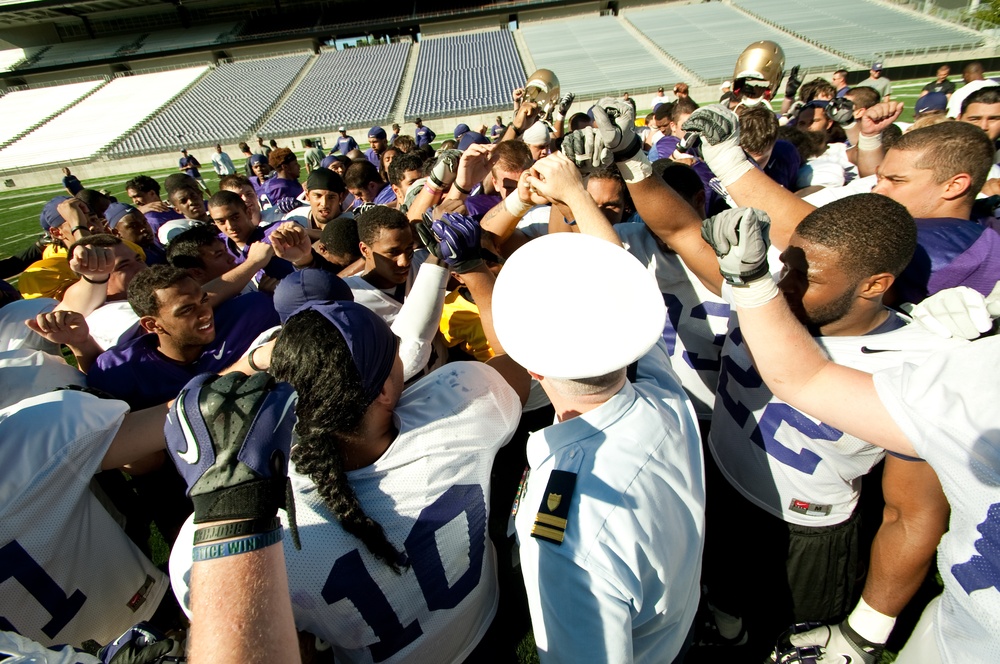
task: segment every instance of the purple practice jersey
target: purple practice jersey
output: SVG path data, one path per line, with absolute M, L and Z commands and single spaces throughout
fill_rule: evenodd
M 346 156 L 351 150 L 358 149 L 359 145 L 352 136 L 347 136 L 338 138 L 336 144 L 336 151 L 339 151 L 341 154 Z
M 415 141 L 418 148 L 426 145 L 430 145 L 436 138 L 436 134 L 432 130 L 425 126 L 421 126 L 415 130 Z
M 216 339 L 204 347 L 198 360 L 188 365 L 182 365 L 163 356 L 158 350 L 158 337 L 154 334 L 146 334 L 131 341 L 111 348 L 99 356 L 87 376 L 88 386 L 102 390 L 128 403 L 133 410 L 151 407 L 172 400 L 192 377 L 205 372 L 217 373 L 237 361 L 262 332 L 279 324 L 272 297 L 262 293 L 251 293 L 233 298 L 215 309 Z
M 465 202 L 468 215 L 480 221 L 483 216 L 491 209 L 499 203 L 502 199 L 499 195 L 479 194 L 468 197 Z
M 396 196 L 394 190 L 390 185 L 385 185 L 376 196 L 373 202 L 377 205 L 386 205 L 396 201 Z
M 374 148 L 368 148 L 364 154 L 366 158 L 371 163 L 377 168 L 375 169 L 381 169 L 381 159 L 380 155 L 376 152 Z
M 228 251 L 236 258 L 236 264 L 241 264 L 245 261 L 252 243 L 262 241 L 270 244 L 270 236 L 278 227 L 280 223 L 274 223 L 265 229 L 259 226 L 255 228 L 244 247 L 240 249 L 233 240 L 221 233 L 218 238 L 224 243 Z M 293 265 L 287 260 L 274 255 L 267 264 L 256 276 L 258 280 L 263 274 L 279 280 L 295 271 Z
M 933 275 L 943 269 L 972 247 L 986 230 L 980 225 L 965 219 L 951 218 L 919 218 L 915 220 L 917 228 L 917 247 L 912 260 L 896 280 L 894 287 L 899 301 L 918 303 L 933 292 L 928 289 Z
M 281 200 L 287 198 L 295 199 L 302 194 L 304 190 L 301 184 L 296 180 L 277 177 L 273 177 L 264 184 L 261 200 L 262 204 L 266 203 L 267 206 L 272 206 L 277 204 Z

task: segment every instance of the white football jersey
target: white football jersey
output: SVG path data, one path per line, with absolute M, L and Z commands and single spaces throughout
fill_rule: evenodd
M 139 317 L 127 301 L 112 301 L 104 304 L 86 317 L 91 335 L 102 349 L 106 350 L 135 338 L 141 333 L 140 328 Z
M 494 369 L 476 361 L 447 364 L 405 390 L 395 410 L 399 434 L 382 457 L 372 465 L 347 474 L 364 512 L 381 524 L 389 541 L 406 556 L 410 566 L 399 575 L 371 554 L 358 539 L 343 530 L 309 478 L 292 472 L 301 549 L 296 551 L 286 531 L 284 546 L 296 626 L 331 643 L 338 662 L 400 662 L 433 663 L 462 662 L 483 636 L 495 613 L 498 595 L 494 554 L 487 532 L 489 484 L 494 455 L 515 431 L 522 408 L 516 394 Z M 191 563 L 191 549 L 177 544 L 172 552 L 170 566 L 172 584 L 182 606 L 187 606 L 187 576 Z M 177 542 L 192 542 L 194 527 L 189 519 Z
M 938 546 L 938 565 L 945 587 L 936 618 L 936 636 L 943 661 L 950 664 L 1000 661 L 1000 481 L 1000 391 L 997 380 L 997 369 L 1000 365 L 1000 338 L 994 337 L 977 341 L 950 352 L 937 354 L 922 362 L 907 363 L 875 374 L 874 382 L 881 401 L 923 459 L 936 471 L 951 507 L 949 529 Z
M 751 502 L 786 522 L 806 526 L 828 526 L 844 522 L 853 512 L 860 494 L 861 478 L 885 455 L 882 450 L 806 415 L 773 396 L 752 364 L 734 313 L 732 327 L 725 344 L 716 405 L 709 440 L 709 447 L 720 469 L 734 487 Z M 816 337 L 817 341 L 834 362 L 870 373 L 907 362 L 919 363 L 936 353 L 966 343 L 958 340 L 944 339 L 917 325 L 907 325 L 884 333 L 844 337 Z
M 105 645 L 130 627 L 152 616 L 168 587 L 166 577 L 139 551 L 88 488 L 129 407 L 122 401 L 101 399 L 80 391 L 61 391 L 30 398 L 0 411 L 0 585 L 0 627 L 17 632 L 45 645 L 66 644 L 77 646 L 90 639 Z
M 0 351 L 15 350 L 21 349 L 40 350 L 57 355 L 61 352 L 59 345 L 46 340 L 25 325 L 26 320 L 35 318 L 39 314 L 51 312 L 59 302 L 50 298 L 34 298 L 11 302 L 0 308 Z
M 656 278 L 663 296 L 668 313 L 663 333 L 673 368 L 690 397 L 700 419 L 710 419 L 719 377 L 720 357 L 730 314 L 730 305 L 708 290 L 684 264 L 676 254 L 662 250 L 644 223 L 622 223 L 613 227 L 627 250 L 643 263 Z

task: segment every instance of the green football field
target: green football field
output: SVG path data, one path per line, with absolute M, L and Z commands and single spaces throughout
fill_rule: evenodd
M 52 197 L 64 193 L 59 182 L 54 182 L 51 186 L 0 192 L 0 258 L 8 256 L 31 244 L 42 234 L 39 224 L 39 215 L 44 204 Z M 906 103 L 906 109 L 900 119 L 907 122 L 912 121 L 913 105 L 921 89 L 930 79 L 894 82 L 892 99 Z M 128 201 L 124 189 L 124 183 L 139 173 L 127 173 L 118 176 L 97 180 L 84 180 L 82 184 L 91 189 L 106 189 L 121 201 Z M 216 191 L 218 178 L 210 168 L 201 172 L 212 191 Z M 159 181 L 177 170 L 165 169 L 146 173 Z M 649 110 L 638 113 L 642 118 Z M 711 103 L 711 99 L 704 102 Z

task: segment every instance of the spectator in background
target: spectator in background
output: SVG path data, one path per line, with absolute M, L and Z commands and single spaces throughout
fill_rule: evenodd
M 251 150 L 246 142 L 241 142 L 238 146 L 245 160 L 244 169 L 244 174 L 248 179 L 254 175 L 252 167 L 251 159 L 254 153 Z
M 68 195 L 75 196 L 79 191 L 83 189 L 83 185 L 77 177 L 71 174 L 69 167 L 64 167 L 62 170 L 64 176 L 62 179 L 62 184 Z
M 636 112 L 636 104 L 634 100 L 630 96 L 629 92 L 624 92 L 622 98 L 628 103 L 632 106 L 633 112 L 634 116 Z
M 388 146 L 386 132 L 380 126 L 373 126 L 368 133 L 368 139 L 370 147 L 364 152 L 364 157 L 378 169 L 381 164 L 381 156 Z
M 199 169 L 201 165 L 198 159 L 192 155 L 189 155 L 187 149 L 181 149 L 182 156 L 179 160 L 179 170 L 188 175 L 192 178 L 204 189 L 206 193 L 211 193 L 203 178 L 201 177 Z
M 271 153 L 271 148 L 264 143 L 263 138 L 258 136 L 257 139 L 258 147 L 254 151 L 255 154 L 259 154 L 266 157 Z
M 389 138 L 389 145 L 394 146 L 395 142 L 398 138 L 400 134 L 401 128 L 398 123 L 392 123 L 392 134 Z
M 657 89 L 657 94 L 653 98 L 651 102 L 652 109 L 655 109 L 658 105 L 670 102 L 670 98 L 665 95 L 663 86 Z
M 212 156 L 213 168 L 216 174 L 220 176 L 230 175 L 236 173 L 236 168 L 227 153 L 223 152 L 221 144 L 216 144 L 215 148 L 215 152 Z
M 966 84 L 954 92 L 950 99 L 947 113 L 948 117 L 957 118 L 961 113 L 964 100 L 974 92 L 985 87 L 989 87 L 998 85 L 996 81 L 985 78 L 983 66 L 980 62 L 971 62 L 964 67 L 962 77 Z
M 940 66 L 937 70 L 936 79 L 927 84 L 921 91 L 920 96 L 922 97 L 930 93 L 940 93 L 945 94 L 949 100 L 955 91 L 955 84 L 948 79 L 950 72 L 950 66 L 945 64 Z
M 882 102 L 889 102 L 891 99 L 891 80 L 882 75 L 883 64 L 880 60 L 872 64 L 869 77 L 860 83 L 858 87 L 866 86 L 874 89 L 879 92 Z
M 678 83 L 674 86 L 673 91 L 678 99 L 685 98 L 689 98 L 689 87 L 686 83 Z
M 414 122 L 416 126 L 415 137 L 416 146 L 419 147 L 432 144 L 436 137 L 436 133 L 429 128 L 424 126 L 421 118 L 417 117 Z
M 503 135 L 506 130 L 506 126 L 503 122 L 501 116 L 496 116 L 495 123 L 490 130 L 490 137 L 491 141 L 496 142 Z
M 341 126 L 338 129 L 340 136 L 337 140 L 335 150 L 340 152 L 344 156 L 348 155 L 351 151 L 359 148 L 358 144 L 354 138 L 348 135 L 346 128 L 347 127 Z
M 155 235 L 161 225 L 170 221 L 183 218 L 183 215 L 169 207 L 160 197 L 161 187 L 157 181 L 147 175 L 140 175 L 126 182 L 125 186 L 126 192 L 132 202 L 145 216 Z
M 267 181 L 264 187 L 264 193 L 261 199 L 268 207 L 277 205 L 283 200 L 297 198 L 304 191 L 298 180 L 301 170 L 295 154 L 289 148 L 279 148 L 272 151 L 268 159 L 270 165 L 276 172 L 275 176 Z
M 848 73 L 847 70 L 839 69 L 832 74 L 832 83 L 836 90 L 836 97 L 844 97 L 851 89 L 847 84 L 847 77 Z
M 307 138 L 302 141 L 305 148 L 304 158 L 307 174 L 320 167 L 324 156 L 322 150 L 316 147 L 313 141 Z

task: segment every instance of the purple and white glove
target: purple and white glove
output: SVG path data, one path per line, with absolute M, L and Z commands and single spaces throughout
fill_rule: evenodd
M 481 254 L 481 228 L 478 222 L 469 216 L 456 213 L 446 213 L 438 220 L 432 222 L 431 229 L 438 240 L 440 255 L 453 271 L 460 274 L 472 271 L 480 266 L 483 262 Z
M 294 507 L 289 492 L 288 461 L 295 422 L 296 394 L 292 387 L 262 372 L 249 376 L 236 372 L 223 375 L 203 374 L 191 380 L 181 391 L 171 408 L 165 424 L 165 436 L 170 456 L 187 485 L 195 510 L 195 524 L 227 520 L 251 520 L 274 518 L 279 508 L 286 508 L 294 525 Z

